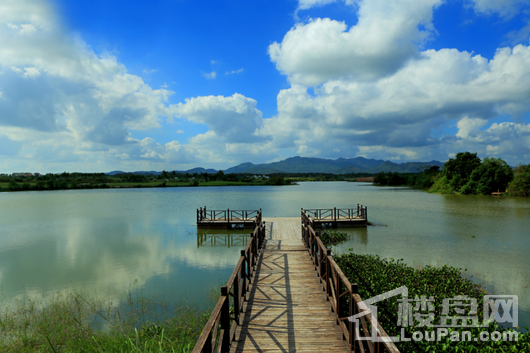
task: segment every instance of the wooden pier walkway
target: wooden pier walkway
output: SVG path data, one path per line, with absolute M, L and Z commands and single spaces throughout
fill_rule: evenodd
M 301 224 L 299 218 L 277 218 L 273 219 L 265 219 L 266 229 L 266 237 L 249 293 L 248 300 L 243 309 L 241 324 L 236 331 L 235 339 L 232 343 L 231 352 L 348 352 L 348 346 L 336 321 L 305 245 L 303 244 L 301 236 Z
M 221 296 L 194 348 L 193 353 L 206 352 L 365 352 L 376 353 L 380 352 L 399 353 L 397 348 L 357 293 L 357 284 L 351 284 L 334 261 L 330 251 L 322 242 L 313 227 L 316 222 L 327 218 L 328 210 L 302 210 L 300 218 L 262 218 L 261 209 L 256 214 L 255 227 L 226 286 L 221 287 Z M 355 218 L 366 218 L 366 208 L 358 205 L 357 209 L 347 209 L 347 217 L 344 210 L 333 209 L 332 218 L 325 221 L 353 222 Z M 218 223 L 216 211 L 207 210 L 198 211 L 198 222 Z M 354 318 L 356 323 L 350 322 L 347 318 Z

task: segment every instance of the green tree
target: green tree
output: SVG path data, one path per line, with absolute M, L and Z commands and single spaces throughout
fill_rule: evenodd
M 224 172 L 221 170 L 219 170 L 215 175 L 216 180 L 220 181 L 223 180 L 224 180 Z
M 530 196 L 530 165 L 520 165 L 514 168 L 514 177 L 513 181 L 509 185 L 507 190 L 509 194 L 515 196 L 523 196 L 527 197 Z
M 21 188 L 19 184 L 12 180 L 9 184 L 8 187 L 8 189 L 12 191 L 16 191 L 21 190 Z
M 499 158 L 490 157 L 486 157 L 478 167 L 474 169 L 470 176 L 469 181 L 461 188 L 460 192 L 464 194 L 480 194 L 489 195 L 493 192 L 500 190 L 505 190 L 509 182 L 513 180 L 514 175 L 510 166 L 503 160 Z
M 479 157 L 477 157 L 477 153 L 463 152 L 458 152 L 454 159 L 449 159 L 444 165 L 443 174 L 453 189 L 454 192 L 460 192 L 463 186 L 467 184 L 470 178 L 471 174 L 477 167 L 481 165 L 481 161 Z

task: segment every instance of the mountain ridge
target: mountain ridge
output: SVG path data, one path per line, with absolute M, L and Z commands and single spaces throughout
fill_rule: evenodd
M 391 172 L 412 173 L 419 172 L 422 167 L 431 166 L 436 166 L 443 167 L 443 163 L 435 160 L 428 162 L 412 162 L 396 163 L 386 160 L 367 159 L 363 157 L 328 159 L 309 157 L 294 156 L 281 161 L 268 163 L 254 164 L 250 162 L 246 162 L 223 170 L 225 174 L 235 173 L 258 174 L 289 173 L 326 173 L 335 174 L 366 173 L 375 174 L 381 172 Z M 184 171 L 173 170 L 177 173 L 217 173 L 216 169 L 206 169 L 201 167 L 197 167 Z M 163 172 L 151 171 L 139 171 L 130 173 L 139 174 L 150 174 L 159 175 Z M 114 171 L 105 174 L 114 175 L 122 171 Z

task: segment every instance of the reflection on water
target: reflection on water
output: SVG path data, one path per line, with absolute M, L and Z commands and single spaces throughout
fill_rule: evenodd
M 249 242 L 251 233 L 247 230 L 232 230 L 210 229 L 197 229 L 197 248 L 204 247 L 226 247 L 230 248 L 235 246 L 239 248 L 245 248 L 248 242 Z
M 0 289 L 8 299 L 30 294 L 44 299 L 72 288 L 86 288 L 120 301 L 129 290 L 138 288 L 148 295 L 154 294 L 200 302 L 204 293 L 219 286 L 228 279 L 248 239 L 248 231 L 198 231 L 195 225 L 196 208 L 206 205 L 213 209 L 263 209 L 264 217 L 299 217 L 301 208 L 344 208 L 359 204 L 367 205 L 370 221 L 381 226 L 340 230 L 349 233 L 349 241 L 334 248 L 336 252 L 353 250 L 362 254 L 378 254 L 385 258 L 404 259 L 405 263 L 415 267 L 449 265 L 465 269 L 475 282 L 483 284 L 490 293 L 519 295 L 519 319 L 522 326 L 530 326 L 530 200 L 521 198 L 443 195 L 433 195 L 405 188 L 375 187 L 366 184 L 339 182 L 316 182 L 290 186 L 270 186 L 89 190 L 0 193 Z

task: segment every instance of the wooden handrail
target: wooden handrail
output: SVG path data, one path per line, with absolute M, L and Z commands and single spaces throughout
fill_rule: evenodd
M 400 353 L 394 343 L 372 314 L 359 316 L 360 328 L 353 324 L 348 318 L 359 313 L 367 311 L 368 307 L 357 293 L 357 284 L 351 284 L 331 255 L 331 251 L 325 246 L 312 226 L 312 221 L 302 208 L 301 216 L 302 230 L 302 238 L 308 250 L 332 309 L 335 314 L 336 321 L 349 345 L 350 352 L 366 352 L 365 347 L 370 353 L 381 352 Z M 375 335 L 380 339 L 376 342 L 372 342 L 369 338 L 375 329 Z M 360 215 L 366 215 L 366 207 L 358 206 Z
M 354 219 L 363 219 L 367 220 L 367 207 L 357 204 L 357 208 L 341 208 L 317 209 L 302 209 L 302 218 L 306 217 L 309 219 L 319 221 L 332 221 Z
M 221 287 L 221 296 L 202 332 L 193 350 L 193 353 L 206 352 L 210 353 L 217 352 L 229 352 L 231 344 L 235 336 L 235 331 L 240 322 L 240 316 L 257 262 L 258 255 L 263 245 L 265 237 L 265 226 L 262 220 L 260 209 L 256 216 L 256 226 L 245 248 L 241 250 L 241 255 L 232 274 L 229 279 L 226 286 Z M 230 317 L 230 296 L 233 300 L 234 314 Z M 202 211 L 199 209 L 197 213 L 199 218 Z
M 229 223 L 232 221 L 238 222 L 254 221 L 256 226 L 260 225 L 262 221 L 262 210 L 232 210 L 228 209 L 224 210 L 212 210 L 208 209 L 204 206 L 197 209 L 197 223 L 213 222 L 218 221 L 225 221 Z

